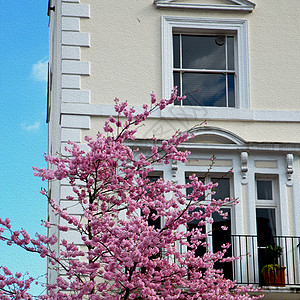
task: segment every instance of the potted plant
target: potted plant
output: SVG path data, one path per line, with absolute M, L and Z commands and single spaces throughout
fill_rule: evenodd
M 285 284 L 285 271 L 286 267 L 285 267 L 278 265 L 278 258 L 281 256 L 282 252 L 282 247 L 281 247 L 277 245 L 268 245 L 265 250 L 266 250 L 266 254 L 268 258 L 272 260 L 272 263 L 267 264 L 263 267 L 261 271 L 263 275 L 264 280 L 266 285 L 280 286 L 284 286 Z

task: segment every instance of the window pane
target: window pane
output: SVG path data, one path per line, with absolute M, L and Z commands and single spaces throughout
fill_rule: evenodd
M 182 35 L 182 68 L 189 69 L 201 69 L 222 70 L 226 70 L 225 41 L 225 36 L 224 39 L 224 43 L 222 38 L 218 36 L 202 36 L 186 35 Z
M 173 77 L 174 82 L 174 86 L 177 86 L 178 95 L 181 95 L 180 82 L 180 73 L 178 72 L 174 72 Z M 181 105 L 181 101 L 179 101 L 175 100 L 174 104 L 177 105 Z
M 218 184 L 218 185 L 215 189 L 215 195 L 213 195 L 213 198 L 217 200 L 219 199 L 223 199 L 222 200 L 228 197 L 230 197 L 230 179 L 228 178 L 222 178 L 220 179 L 216 178 L 212 178 L 212 182 L 217 182 Z
M 256 211 L 257 230 L 258 242 L 260 247 L 270 245 L 270 244 L 274 244 L 274 236 L 276 236 L 276 224 L 275 213 L 275 209 L 261 208 L 257 208 Z
M 215 252 L 223 250 L 222 245 L 227 243 L 231 243 L 231 212 L 230 208 L 222 208 L 223 213 L 228 213 L 228 215 L 227 219 L 225 219 L 216 212 L 214 213 L 213 214 L 214 223 L 212 225 L 212 235 L 213 251 Z M 230 262 L 224 263 L 216 262 L 215 264 L 215 268 L 218 269 L 223 269 L 223 272 L 226 279 L 233 279 L 232 267 L 232 263 Z M 232 248 L 230 247 L 226 252 L 224 257 L 228 257 L 232 256 Z M 228 228 L 227 230 L 222 230 L 221 226 L 224 226 Z
M 228 87 L 227 85 L 228 91 L 228 107 L 235 107 L 235 95 L 234 78 L 234 74 L 228 74 L 227 77 L 227 81 Z
M 260 200 L 271 200 L 273 199 L 272 192 L 272 180 L 257 180 L 257 199 Z
M 234 37 L 232 36 L 228 36 L 227 39 L 227 53 L 228 67 L 227 65 L 228 70 L 234 70 Z
M 187 97 L 183 101 L 183 105 L 196 106 L 209 106 L 226 107 L 226 75 L 222 74 L 193 73 L 187 73 L 187 72 L 182 75 L 182 85 L 183 90 L 182 93 Z
M 180 35 L 178 34 L 174 34 L 173 37 L 173 62 L 174 68 L 180 68 Z

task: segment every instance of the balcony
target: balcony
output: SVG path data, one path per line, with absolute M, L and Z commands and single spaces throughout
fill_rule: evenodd
M 238 284 L 251 284 L 265 287 L 270 286 L 293 288 L 293 285 L 296 289 L 300 288 L 300 237 L 284 236 L 266 236 L 244 235 L 231 235 L 231 248 L 227 256 L 241 257 L 232 263 L 224 263 L 217 266 L 223 269 L 225 276 L 230 279 L 235 279 Z

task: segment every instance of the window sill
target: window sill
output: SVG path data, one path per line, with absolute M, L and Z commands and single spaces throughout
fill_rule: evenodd
M 190 119 L 213 120 L 218 120 L 249 121 L 290 122 L 299 122 L 299 112 L 293 111 L 286 112 L 275 110 L 255 110 L 234 108 L 220 107 L 207 107 L 185 106 L 173 106 L 167 108 L 161 112 L 161 117 L 167 119 Z

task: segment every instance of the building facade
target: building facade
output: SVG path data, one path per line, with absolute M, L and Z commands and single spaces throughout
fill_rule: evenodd
M 275 1 L 271 0 L 256 0 L 255 3 L 245 0 L 133 0 L 129 1 L 61 0 L 49 0 L 50 38 L 48 102 L 49 154 L 63 153 L 67 140 L 77 141 L 84 148 L 83 136 L 88 135 L 95 136 L 102 128 L 107 117 L 114 114 L 113 99 L 119 97 L 137 108 L 149 101 L 149 94 L 154 91 L 158 97 L 168 98 L 174 85 L 178 86 L 179 93 L 186 96 L 182 103 L 177 103 L 152 116 L 139 132 L 138 145 L 146 151 L 151 144 L 149 139 L 154 135 L 160 139 L 167 138 L 178 129 L 183 130 L 193 129 L 195 138 L 181 147 L 192 152 L 188 162 L 163 166 L 155 165 L 157 175 L 184 184 L 189 174 L 195 173 L 203 177 L 207 170 L 212 154 L 217 157 L 210 174 L 202 180 L 218 180 L 221 187 L 220 197 L 232 196 L 239 199 L 239 205 L 226 207 L 229 214 L 227 224 L 230 230 L 225 238 L 212 233 L 209 246 L 216 249 L 221 238 L 231 242 L 233 255 L 242 256 L 249 253 L 244 259 L 229 265 L 225 272 L 227 276 L 242 284 L 250 283 L 263 286 L 267 299 L 299 299 L 300 277 L 299 253 L 300 249 L 300 207 L 298 199 L 300 192 L 300 151 L 299 50 L 300 2 L 296 0 Z M 267 263 L 266 247 L 280 246 L 282 253 L 276 263 L 285 268 L 279 286 L 267 285 L 261 274 L 262 266 Z M 64 205 L 71 188 L 63 183 L 54 182 L 49 185 L 52 196 Z M 49 212 L 50 221 L 59 221 Z M 221 177 L 231 168 L 230 176 Z M 49 272 L 49 280 L 57 274 Z M 206 119 L 207 125 L 199 126 Z

